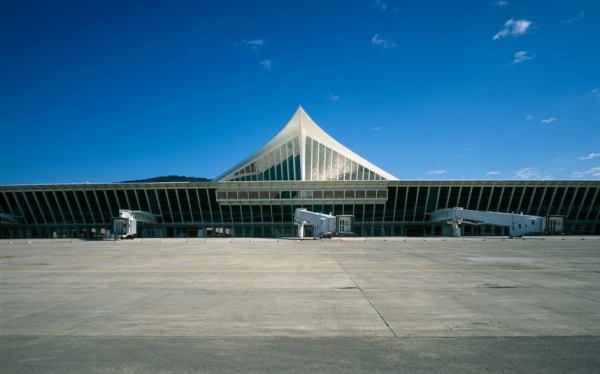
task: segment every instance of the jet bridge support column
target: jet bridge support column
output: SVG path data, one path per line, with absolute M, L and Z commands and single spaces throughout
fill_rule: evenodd
M 451 226 L 452 224 L 453 236 L 456 237 L 460 237 L 461 235 L 461 230 L 458 221 L 452 221 Z
M 304 239 L 304 222 L 300 222 L 297 224 L 298 228 L 298 238 L 302 239 L 303 237 Z

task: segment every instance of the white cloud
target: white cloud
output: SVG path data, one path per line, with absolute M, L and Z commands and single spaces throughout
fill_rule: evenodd
M 499 171 L 488 171 L 490 172 L 486 172 L 486 176 L 493 176 L 501 174 L 501 172 Z
M 258 64 L 261 66 L 266 70 L 271 70 L 273 65 L 272 61 L 270 59 L 266 59 L 262 61 Z
M 388 8 L 388 4 L 381 0 L 376 0 L 372 5 L 373 7 L 382 12 L 385 12 Z
M 264 45 L 264 40 L 262 39 L 255 39 L 247 40 L 245 39 L 240 42 L 236 44 L 252 50 L 256 50 Z
M 524 168 L 517 170 L 514 174 L 514 178 L 523 179 L 527 179 L 534 178 L 539 175 L 536 173 L 538 172 L 533 169 L 529 168 Z
M 336 94 L 330 92 L 328 95 L 327 101 L 332 102 L 338 102 L 340 99 L 339 95 L 336 95 Z
M 533 168 L 523 168 L 514 172 L 514 176 L 512 177 L 519 179 L 540 179 L 541 176 L 537 170 Z
M 581 20 L 585 17 L 585 15 L 583 11 L 579 11 L 581 12 L 576 16 L 567 20 L 562 22 L 562 23 L 567 24 L 575 22 Z
M 390 38 L 383 39 L 378 35 L 380 34 L 376 34 L 372 37 L 371 42 L 374 45 L 380 46 L 383 49 L 395 48 L 399 45 L 396 43 L 392 41 L 388 39 Z
M 549 117 L 551 118 L 542 119 L 540 123 L 547 124 L 557 121 L 557 119 L 553 117 Z
M 589 160 L 597 158 L 600 158 L 600 153 L 591 153 L 587 156 L 584 156 L 578 158 L 581 160 Z
M 594 88 L 593 90 L 589 92 L 589 94 L 596 97 L 600 97 L 600 88 Z
M 446 173 L 446 170 L 444 169 L 435 169 L 437 170 L 432 170 L 428 172 L 427 171 L 427 175 L 440 175 Z
M 514 172 L 513 178 L 516 179 L 531 179 L 544 180 L 548 180 L 552 179 L 552 175 L 547 175 L 543 176 L 537 169 L 533 168 L 523 168 Z
M 528 29 L 532 23 L 531 21 L 523 19 L 519 20 L 515 20 L 511 18 L 504 23 L 504 28 L 497 33 L 493 36 L 493 40 L 498 40 L 508 36 L 516 37 L 525 34 Z
M 531 60 L 535 58 L 535 55 L 531 56 L 532 55 L 527 55 L 527 51 L 519 51 L 515 53 L 513 61 L 513 65 L 519 64 L 525 61 Z
M 535 115 L 532 114 L 528 114 L 526 117 L 527 120 L 530 121 L 534 120 L 535 119 Z
M 594 167 L 584 171 L 573 172 L 571 175 L 572 178 L 589 178 L 600 179 L 600 167 Z

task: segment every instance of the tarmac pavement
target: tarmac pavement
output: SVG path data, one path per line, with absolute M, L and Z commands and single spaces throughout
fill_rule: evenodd
M 0 372 L 8 372 L 433 372 L 599 372 L 600 364 L 600 237 L 548 237 L 507 240 L 503 238 L 361 238 L 324 240 L 216 239 L 136 239 L 132 241 L 0 240 Z

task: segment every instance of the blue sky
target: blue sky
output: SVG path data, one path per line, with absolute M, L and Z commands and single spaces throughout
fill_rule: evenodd
M 299 105 L 328 133 L 355 152 L 400 179 L 600 179 L 600 2 L 594 0 L 420 1 L 367 0 L 319 1 L 64 1 L 0 0 L 0 114 L 2 146 L 0 184 L 25 184 L 121 181 L 173 174 L 213 178 L 262 146 L 284 125 Z

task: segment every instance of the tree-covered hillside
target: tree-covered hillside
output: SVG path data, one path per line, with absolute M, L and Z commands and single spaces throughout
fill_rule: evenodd
M 134 183 L 155 182 L 206 182 L 211 181 L 211 179 L 199 177 L 190 177 L 184 176 L 173 175 L 169 176 L 163 176 L 137 180 L 133 180 L 118 182 L 119 183 Z

